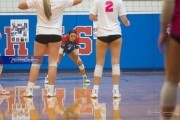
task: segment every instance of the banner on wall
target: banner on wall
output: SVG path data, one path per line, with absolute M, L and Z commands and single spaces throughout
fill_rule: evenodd
M 159 51 L 157 47 L 157 40 L 159 33 L 159 28 L 160 24 L 158 20 L 160 19 L 158 14 L 153 15 L 151 14 L 134 14 L 129 16 L 133 21 L 133 26 L 127 28 L 123 25 L 121 26 L 123 30 L 122 32 L 123 36 L 123 43 L 121 57 L 121 68 L 155 68 L 153 67 L 161 68 L 164 66 L 163 59 L 163 55 Z M 3 38 L 0 41 L 0 54 L 3 56 L 29 56 L 33 55 L 34 39 L 36 34 L 36 30 L 37 16 L 35 15 L 0 15 L 1 24 L 0 29 Z M 89 20 L 89 15 L 64 15 L 63 20 L 63 33 L 66 34 L 68 33 L 70 29 L 75 28 L 77 33 L 80 37 L 80 45 L 79 50 L 80 56 L 86 68 L 94 68 L 96 62 L 95 60 L 96 54 L 95 50 L 96 44 L 95 40 L 97 36 L 97 22 L 93 22 Z M 78 67 L 74 63 L 69 57 L 68 55 L 65 55 L 62 60 L 60 65 L 57 67 L 62 68 L 74 68 Z M 112 66 L 110 60 L 111 59 L 110 52 L 108 49 L 106 57 L 106 63 L 104 64 L 104 68 L 111 68 Z M 16 68 L 21 69 L 29 69 L 28 64 L 27 66 L 23 65 L 14 67 L 16 65 L 5 65 L 4 68 L 7 69 L 12 69 Z M 137 18 L 143 19 L 149 23 L 144 25 L 139 25 Z M 47 68 L 47 65 L 42 65 L 41 67 L 42 69 Z M 43 57 L 47 64 L 48 58 Z M 45 56 L 49 55 L 48 54 L 48 49 L 45 53 Z M 143 35 L 136 36 L 141 33 Z M 146 27 L 146 30 L 143 28 Z
M 19 20 L 14 19 L 13 21 L 13 18 L 10 22 L 11 27 L 10 25 L 11 31 L 11 42 L 29 42 L 29 30 L 28 26 L 29 28 L 28 22 L 29 24 L 28 20 L 18 19 Z

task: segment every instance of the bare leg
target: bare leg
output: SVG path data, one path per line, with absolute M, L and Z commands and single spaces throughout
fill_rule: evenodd
M 178 92 L 178 84 L 180 76 L 180 55 L 179 57 L 180 51 L 180 44 L 172 38 L 170 37 L 169 41 L 168 41 L 166 54 L 165 59 L 165 70 L 166 76 L 164 84 L 162 88 L 161 95 L 161 100 L 162 114 L 161 119 L 163 120 L 170 119 L 171 115 L 172 116 L 171 112 L 172 113 L 176 104 Z

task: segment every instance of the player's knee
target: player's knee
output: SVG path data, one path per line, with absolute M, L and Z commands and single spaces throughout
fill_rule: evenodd
M 83 64 L 82 64 L 78 66 L 80 70 L 83 70 L 85 68 Z
M 176 105 L 178 93 L 178 84 L 173 83 L 169 82 L 165 82 L 162 88 L 161 93 L 161 106 L 164 107 L 172 107 Z
M 112 75 L 120 75 L 120 65 L 118 64 L 113 64 L 112 67 Z
M 82 61 L 80 59 L 77 64 L 79 65 L 77 66 L 81 66 L 82 65 Z
M 57 61 L 51 61 L 53 62 L 49 62 L 49 66 L 52 66 L 57 67 Z
M 32 67 L 36 67 L 40 68 L 40 65 L 42 64 L 38 64 L 34 63 L 33 65 L 32 63 Z
M 103 67 L 104 66 L 100 65 L 96 64 L 94 72 L 94 76 L 102 77 Z

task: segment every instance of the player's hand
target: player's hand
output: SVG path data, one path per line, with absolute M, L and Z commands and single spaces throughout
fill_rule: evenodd
M 162 32 L 161 32 L 159 36 L 158 46 L 161 53 L 164 54 L 165 50 L 164 52 L 163 46 L 167 44 L 168 38 L 167 34 Z
M 58 57 L 57 64 L 57 66 L 60 62 L 60 59 Z

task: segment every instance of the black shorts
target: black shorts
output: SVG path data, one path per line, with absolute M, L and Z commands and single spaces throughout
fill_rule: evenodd
M 177 36 L 170 34 L 170 38 L 171 37 L 174 39 L 180 44 L 180 36 Z
M 108 35 L 110 36 L 105 36 L 97 37 L 97 39 L 106 43 L 110 43 L 113 42 L 113 41 L 118 39 L 122 37 L 121 35 Z
M 60 42 L 62 38 L 61 37 L 60 35 L 36 35 L 35 41 L 40 43 L 45 44 L 57 42 Z

